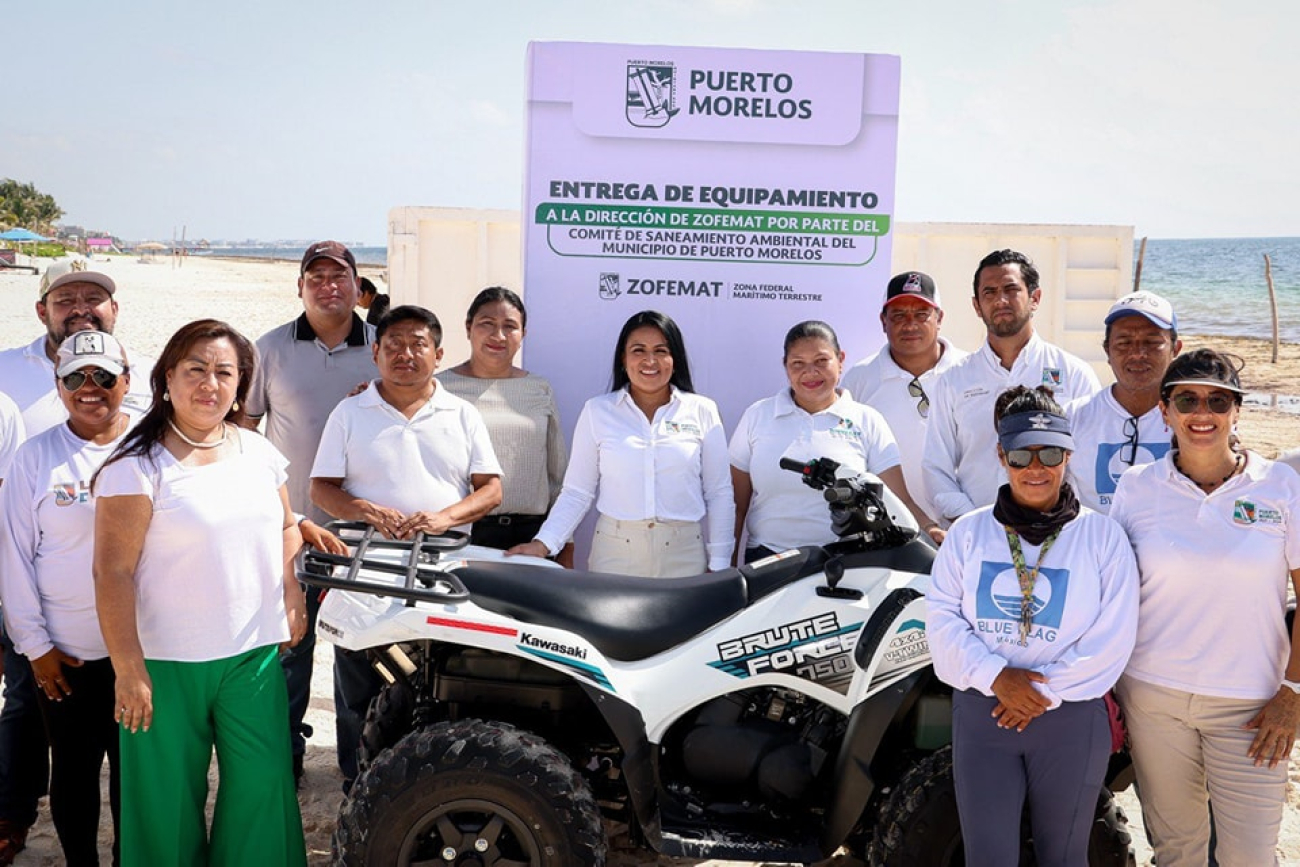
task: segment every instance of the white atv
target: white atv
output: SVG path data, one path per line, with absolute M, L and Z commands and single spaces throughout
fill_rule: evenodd
M 309 552 L 298 575 L 307 583 L 332 589 L 319 612 L 319 633 L 344 649 L 367 651 L 388 685 L 369 708 L 361 746 L 362 770 L 342 808 L 333 843 L 336 862 L 347 865 L 496 865 L 500 867 L 585 867 L 607 863 L 607 829 L 626 829 L 626 844 L 680 857 L 808 863 L 824 859 L 844 847 L 873 864 L 918 867 L 963 863 L 951 768 L 951 692 L 932 673 L 925 629 L 924 593 L 934 552 L 895 497 L 872 475 L 837 479 L 835 462 L 823 458 L 803 465 L 782 461 L 825 495 L 839 541 L 824 547 L 802 547 L 735 569 L 684 579 L 653 579 L 559 570 L 548 562 L 465 545 L 463 533 L 394 543 L 357 524 L 334 525 L 351 548 L 351 557 Z M 1125 818 L 1103 790 L 1092 837 L 1090 865 L 1133 864 Z M 1126 756 L 1115 755 L 1107 784 L 1115 791 L 1132 781 Z M 1028 839 L 1022 864 L 1035 863 Z

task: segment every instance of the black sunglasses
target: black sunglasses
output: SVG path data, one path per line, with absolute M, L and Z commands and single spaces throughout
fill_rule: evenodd
M 1130 417 L 1125 421 L 1124 432 L 1127 441 L 1121 447 L 1129 449 L 1127 459 L 1121 455 L 1121 460 L 1131 466 L 1135 465 L 1139 443 L 1138 439 L 1139 429 L 1139 419 L 1135 417 Z
M 1008 466 L 1018 469 L 1023 469 L 1030 466 L 1035 455 L 1044 467 L 1057 467 L 1064 462 L 1068 450 L 1058 446 L 1048 446 L 1037 449 L 1015 449 L 1005 452 L 1005 458 Z
M 1221 393 L 1210 394 L 1204 401 L 1194 393 L 1184 392 L 1171 397 L 1169 401 L 1180 414 L 1190 414 L 1197 411 L 1204 404 L 1212 413 L 1220 415 L 1228 413 L 1235 404 L 1235 399 L 1229 395 Z
M 90 371 L 78 370 L 61 377 L 60 380 L 65 388 L 71 392 L 77 391 L 84 385 L 88 378 L 93 380 L 96 385 L 106 390 L 114 388 L 118 381 L 118 375 L 105 370 L 96 368 Z
M 917 406 L 917 411 L 922 418 L 927 418 L 930 407 L 930 403 L 918 377 L 914 377 L 908 384 L 908 391 L 909 395 L 915 398 L 919 398 Z

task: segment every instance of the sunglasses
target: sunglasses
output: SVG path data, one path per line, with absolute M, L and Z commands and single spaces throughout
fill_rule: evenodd
M 1232 396 L 1221 393 L 1213 393 L 1203 400 L 1194 394 L 1185 392 L 1173 396 L 1168 402 L 1181 414 L 1190 414 L 1197 411 L 1203 404 L 1211 412 L 1218 415 L 1227 414 L 1237 402 Z
M 63 385 L 69 392 L 76 392 L 86 383 L 87 379 L 92 379 L 95 385 L 106 390 L 114 388 L 118 381 L 118 375 L 96 367 L 93 371 L 78 370 L 59 378 Z
M 1005 458 L 1008 466 L 1017 469 L 1023 469 L 1029 467 L 1036 455 L 1042 466 L 1050 468 L 1057 467 L 1064 462 L 1068 450 L 1058 446 L 1047 446 L 1037 449 L 1015 449 L 1005 452 Z
M 930 408 L 930 403 L 918 377 L 914 377 L 907 386 L 909 395 L 914 398 L 918 398 L 917 411 L 922 418 L 927 418 Z

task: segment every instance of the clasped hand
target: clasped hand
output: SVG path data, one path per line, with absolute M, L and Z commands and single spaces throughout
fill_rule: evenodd
M 391 539 L 411 539 L 418 531 L 429 535 L 436 535 L 444 533 L 454 527 L 455 523 L 441 511 L 420 511 L 407 515 L 396 509 L 367 502 L 361 507 L 363 520 L 373 526 L 384 536 Z
M 1021 733 L 1031 721 L 1048 710 L 1051 703 L 1033 684 L 1048 682 L 1048 678 L 1036 671 L 1010 667 L 1006 667 L 996 676 L 991 688 L 998 702 L 991 714 L 1000 728 L 1014 728 Z

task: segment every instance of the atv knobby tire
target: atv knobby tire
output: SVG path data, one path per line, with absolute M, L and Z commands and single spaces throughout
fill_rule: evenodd
M 384 687 L 372 700 L 367 710 L 360 738 L 358 757 L 359 771 L 365 771 L 382 751 L 393 746 L 412 729 L 415 701 L 414 691 L 406 684 L 395 682 Z
M 536 736 L 502 723 L 462 720 L 414 731 L 374 758 L 356 782 L 342 809 L 333 842 L 335 863 L 355 867 L 405 867 L 418 863 L 474 864 L 519 867 L 603 867 L 607 850 L 598 810 L 589 787 L 564 755 Z
M 952 770 L 951 746 L 941 749 L 922 760 L 905 774 L 882 807 L 870 845 L 868 863 L 874 867 L 954 867 L 965 863 Z M 1110 791 L 1103 789 L 1091 830 L 1087 862 L 1090 867 L 1132 867 L 1135 863 L 1126 816 L 1116 803 Z M 1022 842 L 1020 867 L 1034 867 L 1036 861 L 1026 825 Z

